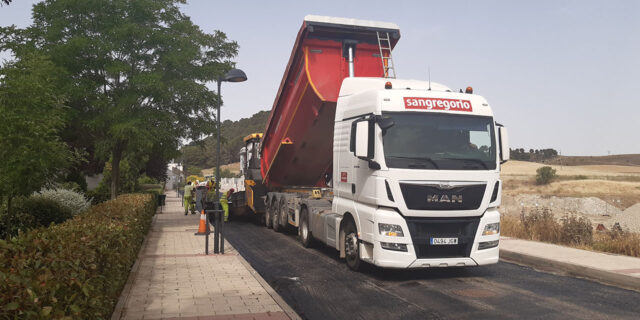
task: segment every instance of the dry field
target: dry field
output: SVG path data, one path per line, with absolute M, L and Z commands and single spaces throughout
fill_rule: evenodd
M 574 166 L 553 166 L 559 178 L 555 181 L 547 185 L 535 185 L 535 179 L 536 169 L 546 165 L 537 163 L 520 161 L 508 161 L 502 168 L 501 177 L 504 181 L 503 192 L 506 196 L 514 196 L 524 194 L 533 194 L 545 196 L 570 197 L 594 197 L 599 198 L 619 208 L 624 209 L 640 202 L 640 166 L 598 165 Z
M 519 161 L 510 161 L 502 167 L 501 176 L 503 183 L 503 198 L 500 210 L 503 215 L 503 234 L 521 238 L 573 246 L 585 249 L 623 254 L 640 257 L 640 172 L 640 165 L 619 165 L 597 164 L 574 166 L 551 165 L 556 171 L 557 179 L 547 185 L 537 185 L 535 181 L 536 169 L 549 164 Z M 575 233 L 573 227 L 581 225 L 580 221 L 590 222 L 594 227 L 602 223 L 609 231 L 605 233 L 593 233 L 585 226 L 581 232 L 585 237 L 589 235 L 589 240 L 584 243 L 572 243 L 565 241 L 566 235 Z M 623 228 L 624 233 L 617 233 L 613 227 L 617 223 Z M 549 219 L 540 219 L 540 212 L 549 212 Z
M 550 165 L 532 162 L 511 160 L 502 166 L 502 176 L 535 176 L 537 169 L 543 166 L 550 166 L 555 169 L 557 174 L 561 176 L 575 176 L 579 175 L 592 176 L 599 176 L 603 177 L 612 176 L 628 176 L 638 178 L 640 181 L 640 166 L 603 165 L 565 166 L 567 165 Z

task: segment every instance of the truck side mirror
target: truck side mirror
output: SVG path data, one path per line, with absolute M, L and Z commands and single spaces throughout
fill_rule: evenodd
M 376 116 L 376 121 L 381 129 L 382 131 L 382 133 L 384 136 L 387 130 L 395 125 L 395 123 L 393 119 L 389 117 Z
M 369 121 L 360 121 L 356 123 L 355 152 L 355 156 L 362 159 L 367 159 L 369 154 Z
M 500 158 L 502 164 L 510 159 L 510 152 L 508 140 L 507 128 L 500 126 L 502 127 L 498 127 L 498 133 L 500 148 Z
M 353 137 L 352 144 L 354 153 L 357 158 L 368 161 L 368 166 L 370 169 L 377 170 L 381 169 L 381 165 L 374 160 L 375 123 L 374 119 L 368 119 L 355 122 L 352 128 L 355 129 L 355 133 L 351 132 Z

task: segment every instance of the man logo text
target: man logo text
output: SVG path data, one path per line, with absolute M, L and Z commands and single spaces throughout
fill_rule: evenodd
M 462 195 L 450 195 L 452 196 L 444 195 L 427 195 L 427 202 L 430 203 L 461 203 L 463 202 L 462 197 Z

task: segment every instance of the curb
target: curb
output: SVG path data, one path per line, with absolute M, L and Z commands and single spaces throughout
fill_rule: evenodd
M 132 267 L 127 278 L 125 285 L 120 293 L 120 295 L 111 317 L 111 320 L 120 320 L 122 316 L 123 311 L 127 301 L 135 278 L 140 268 L 140 264 L 142 253 L 148 241 L 149 236 L 152 232 L 152 228 L 157 218 L 158 212 L 155 213 L 153 217 L 148 233 L 146 234 L 139 251 L 135 262 Z
M 239 254 L 237 256 L 240 261 L 245 267 L 267 292 L 274 300 L 283 310 L 286 315 L 292 320 L 300 320 L 302 319 L 284 300 L 260 275 L 256 270 L 252 268 L 250 264 L 242 257 L 237 250 L 235 251 Z
M 563 273 L 570 276 L 582 278 L 598 282 L 606 285 L 610 285 L 626 289 L 640 292 L 640 278 L 625 275 L 608 271 L 549 259 L 507 250 L 500 248 L 500 260 L 524 266 L 528 266 L 538 270 L 553 273 Z

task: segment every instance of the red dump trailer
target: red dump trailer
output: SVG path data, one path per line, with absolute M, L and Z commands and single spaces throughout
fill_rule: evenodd
M 506 128 L 495 122 L 489 103 L 470 88 L 464 93 L 433 82 L 396 79 L 391 53 L 400 37 L 399 27 L 391 23 L 307 15 L 299 31 L 263 135 L 258 133 L 247 136 L 241 154 L 241 165 L 245 178 L 245 191 L 234 194 L 231 202 L 238 212 L 253 212 L 263 217 L 265 225 L 278 231 L 288 227 L 297 227 L 301 244 L 306 247 L 317 241 L 337 249 L 352 270 L 360 269 L 361 261 L 388 268 L 411 268 L 484 265 L 498 263 L 500 214 L 497 209 L 501 200 L 500 164 L 509 158 Z
M 266 125 L 261 145 L 261 173 L 263 181 L 269 189 L 287 187 L 326 187 L 332 175 L 332 156 L 336 101 L 344 78 L 349 77 L 351 68 L 354 77 L 384 77 L 386 72 L 393 72 L 390 62 L 384 67 L 385 62 L 391 60 L 381 58 L 381 55 L 388 56 L 400 37 L 399 28 L 393 23 L 371 22 L 348 19 L 313 16 L 307 16 L 299 31 L 287 66 Z M 350 68 L 350 53 L 352 64 Z

